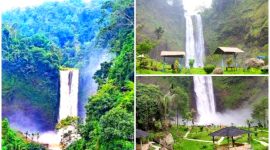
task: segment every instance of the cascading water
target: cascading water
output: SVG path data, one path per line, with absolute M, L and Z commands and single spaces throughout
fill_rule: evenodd
M 204 43 L 203 29 L 201 16 L 198 14 L 192 15 L 186 12 L 185 14 L 186 22 L 186 62 L 186 67 L 189 67 L 189 62 L 192 58 L 194 61 L 194 67 L 203 67 L 204 65 L 203 61 L 204 59 L 205 52 Z M 196 24 L 196 28 L 194 29 L 193 17 L 195 20 Z
M 78 89 L 79 75 L 79 71 L 77 70 L 62 70 L 64 71 L 60 71 L 60 97 L 59 116 L 59 121 L 69 116 L 78 116 Z
M 211 122 L 215 117 L 216 113 L 216 109 L 214 96 L 213 87 L 212 78 L 208 76 L 195 76 L 193 77 L 194 85 L 194 90 L 196 95 L 196 99 L 198 118 L 198 124 L 206 124 Z
M 195 59 L 195 47 L 194 32 L 193 27 L 192 16 L 190 14 L 186 13 L 185 15 L 186 21 L 186 57 L 185 61 L 186 67 L 189 67 L 189 62 L 191 59 Z
M 239 125 L 245 125 L 245 121 L 251 117 L 251 112 L 250 107 L 246 106 L 237 110 L 227 110 L 222 113 L 217 112 L 216 109 L 212 79 L 212 77 L 208 76 L 193 76 L 194 87 L 194 91 L 196 96 L 197 114 L 198 114 L 197 119 L 197 124 L 204 125 L 211 124 L 215 124 L 230 125 L 233 123 Z M 202 18 L 198 13 L 194 13 L 186 12 L 185 16 L 186 20 L 186 67 L 189 67 L 189 59 L 194 59 L 194 67 L 203 67 L 205 63 L 203 63 L 205 55 L 204 38 L 203 33 Z M 233 115 L 237 113 L 237 116 Z M 193 22 L 194 19 L 194 24 Z
M 187 13 L 185 14 L 186 22 L 186 66 L 189 67 L 189 61 L 190 59 L 194 59 L 194 67 L 202 67 L 204 66 L 203 62 L 205 53 L 204 40 L 203 33 L 202 20 L 200 15 L 199 14 L 191 15 Z M 203 124 L 208 123 L 210 118 L 214 118 L 212 117 L 215 116 L 216 112 L 214 95 L 213 90 L 212 79 L 211 77 L 203 76 L 196 76 L 193 78 L 194 82 L 194 89 L 196 96 L 197 112 L 199 116 L 198 117 L 198 122 L 199 124 Z M 193 19 L 192 21 L 193 17 L 196 21 L 196 27 L 194 31 Z
M 195 66 L 198 67 L 203 67 L 204 65 L 203 61 L 205 56 L 204 38 L 203 31 L 202 20 L 200 15 L 198 14 L 195 15 L 196 23 L 196 27 L 197 31 L 196 38 L 196 47 L 195 45 L 196 50 L 195 59 L 196 57 Z

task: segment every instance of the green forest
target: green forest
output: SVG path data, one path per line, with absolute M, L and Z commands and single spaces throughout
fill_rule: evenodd
M 105 49 L 109 49 L 108 54 L 114 57 L 109 61 L 102 63 L 100 70 L 96 69 L 96 72 L 93 77 L 98 85 L 98 91 L 89 98 L 85 107 L 86 111 L 86 120 L 76 122 L 81 139 L 70 145 L 67 149 L 133 149 L 133 120 L 134 116 L 133 107 L 133 96 L 134 92 L 133 85 L 134 76 L 133 65 L 133 38 L 134 34 L 133 29 L 134 8 L 132 0 L 109 0 L 103 1 L 99 0 L 95 0 L 88 4 L 80 0 L 69 0 L 64 2 L 47 2 L 37 7 L 31 7 L 23 9 L 17 9 L 3 13 L 2 18 L 2 62 L 3 66 L 2 75 L 3 94 L 2 111 L 3 118 L 9 118 L 2 121 L 3 129 L 2 144 L 2 148 L 8 150 L 15 146 L 30 147 L 27 149 L 34 149 L 39 146 L 38 143 L 32 143 L 24 139 L 23 133 L 17 132 L 18 131 L 9 127 L 9 120 L 12 124 L 17 121 L 14 117 L 21 117 L 25 118 L 26 115 L 34 129 L 42 132 L 55 129 L 57 121 L 59 105 L 59 70 L 67 68 L 74 68 L 85 69 L 89 62 L 89 57 L 103 53 Z M 26 123 L 22 121 L 21 124 L 23 127 Z
M 162 51 L 186 51 L 186 26 L 185 13 L 183 1 L 172 0 L 170 5 L 168 1 L 156 0 L 158 1 L 150 0 L 137 0 L 137 15 L 136 38 L 137 42 L 136 47 L 136 54 L 137 58 L 136 65 L 137 72 L 140 74 L 190 74 L 264 74 L 268 72 L 268 0 L 246 0 L 244 1 L 230 0 L 225 1 L 221 0 L 213 0 L 211 8 L 202 8 L 200 14 L 202 18 L 205 52 L 204 67 L 193 67 L 194 60 L 189 60 L 190 67 L 181 64 L 179 58 L 173 57 L 164 58 L 160 55 Z M 214 54 L 215 50 L 219 47 L 236 47 L 245 51 L 237 56 L 237 66 L 231 65 L 234 64 L 233 56 L 225 56 L 224 61 L 226 68 L 221 67 L 222 56 Z M 259 61 L 258 57 L 264 61 L 264 64 L 260 66 L 254 65 Z M 194 26 L 198 23 L 193 19 Z M 234 67 L 237 69 L 226 69 Z M 193 30 L 197 33 L 197 28 Z
M 193 79 L 192 77 L 137 77 L 136 93 L 136 126 L 137 130 L 142 130 L 147 132 L 147 136 L 139 137 L 137 135 L 137 149 L 142 145 L 149 145 L 151 149 L 157 147 L 161 148 L 186 149 L 192 149 L 196 150 L 203 149 L 213 149 L 212 138 L 209 134 L 225 126 L 226 125 L 200 125 L 196 124 L 197 111 L 195 99 L 195 95 Z M 267 149 L 267 147 L 259 142 L 260 141 L 268 142 L 267 138 L 268 134 L 267 121 L 266 119 L 268 107 L 267 89 L 268 85 L 268 81 L 267 77 L 213 77 L 213 85 L 217 112 L 225 115 L 220 117 L 225 117 L 228 110 L 235 110 L 236 112 L 230 115 L 236 116 L 241 114 L 236 114 L 238 109 L 242 107 L 251 107 L 251 118 L 245 120 L 243 125 L 234 124 L 239 128 L 252 131 L 252 139 L 251 144 L 252 148 L 257 150 L 262 149 Z M 247 142 L 247 135 L 237 137 L 236 142 L 239 143 Z M 216 145 L 221 147 L 227 145 L 227 140 L 222 141 Z M 220 138 L 215 138 L 216 142 L 220 140 Z M 166 145 L 161 141 L 165 141 Z

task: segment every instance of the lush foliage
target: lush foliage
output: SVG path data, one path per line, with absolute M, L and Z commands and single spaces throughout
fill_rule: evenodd
M 133 1 L 119 0 L 115 1 L 109 0 L 104 3 L 102 7 L 104 9 L 103 20 L 108 20 L 107 24 L 103 27 L 101 29 L 98 35 L 98 41 L 99 45 L 105 45 L 111 48 L 110 51 L 114 53 L 117 56 L 112 60 L 111 64 L 107 63 L 103 63 L 101 69 L 96 72 L 94 77 L 99 85 L 99 89 L 96 94 L 90 97 L 86 107 L 86 122 L 79 128 L 82 138 L 78 141 L 72 144 L 69 149 L 83 148 L 94 149 L 122 149 L 129 150 L 133 149 L 133 130 L 134 132 L 133 123 L 134 125 L 133 116 L 134 116 L 133 109 L 134 88 L 133 79 L 134 75 L 133 66 L 133 9 Z M 107 10 L 112 10 L 109 12 L 105 11 Z
M 22 112 L 22 117 L 27 117 L 33 121 L 33 126 L 38 126 L 39 130 L 43 130 L 54 129 L 55 123 L 57 122 L 59 89 L 59 69 L 67 67 L 72 67 L 83 68 L 87 66 L 89 62 L 89 58 L 93 53 L 98 54 L 103 52 L 95 46 L 97 33 L 102 26 L 108 22 L 100 20 L 102 13 L 100 9 L 101 5 L 101 1 L 97 0 L 90 3 L 85 3 L 80 0 L 69 0 L 64 2 L 48 2 L 36 7 L 32 7 L 4 12 L 2 17 L 3 21 L 2 35 L 3 73 L 3 112 L 3 116 L 8 117 L 14 114 L 14 107 Z
M 268 98 L 262 98 L 262 99 L 254 104 L 253 108 L 252 117 L 259 122 L 259 124 L 265 127 L 267 126 L 267 124 L 268 118 L 267 120 L 268 114 Z
M 204 22 L 204 33 L 207 48 L 209 49 L 210 54 L 213 54 L 216 48 L 220 46 L 234 46 L 242 49 L 246 52 L 238 56 L 241 64 L 248 58 L 260 56 L 268 56 L 268 0 L 247 0 L 243 1 L 229 0 L 224 1 L 222 0 L 213 0 L 212 8 L 207 10 L 202 14 Z M 207 61 L 210 63 L 220 63 L 221 57 L 217 57 L 213 59 L 208 58 Z
M 211 74 L 215 68 L 215 66 L 213 65 L 207 65 L 204 67 L 204 71 L 208 74 Z
M 10 128 L 10 127 L 9 123 L 7 119 L 3 119 L 5 120 L 2 120 L 2 150 L 6 150 L 21 149 L 36 150 L 34 149 L 44 150 L 46 149 L 42 146 L 36 143 L 30 142 L 26 140 L 22 134 L 17 132 Z
M 77 117 L 72 117 L 68 116 L 68 117 L 62 120 L 60 120 L 60 122 L 56 125 L 56 129 L 58 130 L 62 128 L 66 127 L 70 125 L 77 126 L 78 124 L 79 118 Z

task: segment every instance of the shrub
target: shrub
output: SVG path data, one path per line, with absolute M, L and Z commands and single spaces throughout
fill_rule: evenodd
M 233 62 L 232 58 L 230 58 L 225 62 L 227 63 L 227 67 L 230 67 L 231 66 Z
M 268 66 L 265 66 L 261 68 L 261 72 L 264 74 L 268 74 Z
M 189 59 L 189 64 L 190 68 L 193 68 L 195 60 L 193 59 Z
M 175 60 L 173 67 L 174 72 L 178 73 L 180 71 L 179 67 L 180 69 L 180 65 L 178 60 Z
M 204 71 L 208 74 L 211 74 L 215 68 L 215 66 L 213 65 L 207 65 L 204 67 Z

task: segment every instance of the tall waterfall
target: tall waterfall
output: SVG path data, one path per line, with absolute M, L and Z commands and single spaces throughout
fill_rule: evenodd
M 196 38 L 196 54 L 195 59 L 196 57 L 195 66 L 198 67 L 203 67 L 204 65 L 203 61 L 205 56 L 204 38 L 203 31 L 202 20 L 200 15 L 198 14 L 195 15 L 196 23 L 196 27 L 197 31 Z
M 186 67 L 189 67 L 189 63 L 190 59 L 194 59 L 194 67 L 203 67 L 204 63 L 203 62 L 205 54 L 204 42 L 203 29 L 201 16 L 198 14 L 192 15 L 188 13 L 185 13 L 186 23 L 186 62 Z M 195 26 L 193 22 L 193 17 L 195 20 L 195 24 L 196 22 Z M 195 29 L 194 30 L 194 25 L 195 27 Z
M 213 88 L 212 78 L 208 76 L 195 76 L 193 77 L 194 85 L 194 89 L 196 96 L 196 101 L 198 117 L 198 123 L 201 124 L 206 124 L 211 122 L 211 120 L 215 118 L 216 110 L 214 95 Z
M 192 16 L 190 14 L 186 13 L 185 15 L 186 21 L 186 57 L 185 61 L 186 67 L 189 67 L 189 60 L 191 59 L 195 59 L 195 48 L 194 31 L 193 27 Z
M 186 67 L 189 67 L 189 61 L 190 59 L 194 59 L 194 67 L 203 67 L 204 65 L 203 61 L 205 56 L 204 38 L 203 33 L 203 29 L 201 16 L 199 14 L 191 15 L 187 13 L 185 14 L 186 22 Z M 196 95 L 196 99 L 198 118 L 198 124 L 204 124 L 211 123 L 211 119 L 214 119 L 216 115 L 215 99 L 214 98 L 213 87 L 212 78 L 208 76 L 195 76 L 193 77 L 194 83 L 194 90 Z M 195 20 L 196 25 L 194 25 L 193 20 L 194 18 Z
M 79 71 L 77 70 L 62 70 L 64 71 L 60 71 L 60 97 L 59 116 L 59 120 L 65 119 L 66 117 L 71 116 L 77 116 L 78 114 L 78 89 L 79 75 Z

